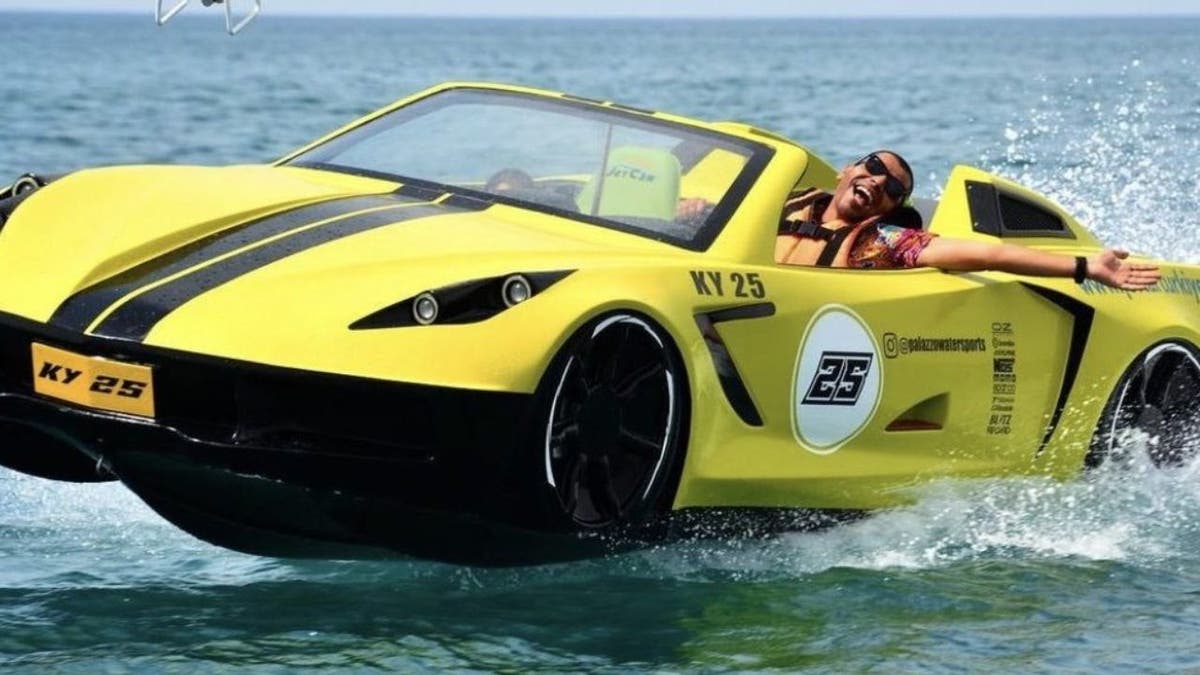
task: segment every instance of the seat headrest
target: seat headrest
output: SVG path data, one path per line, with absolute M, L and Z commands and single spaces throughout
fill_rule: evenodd
M 621 146 L 611 150 L 602 179 L 594 177 L 583 187 L 576 200 L 579 210 L 586 214 L 609 217 L 650 218 L 660 220 L 674 220 L 679 198 L 681 170 L 680 161 L 667 149 L 635 146 Z M 597 201 L 597 186 L 602 192 Z
M 920 212 L 911 206 L 901 205 L 894 210 L 882 219 L 885 223 L 911 229 L 922 229 L 924 224 Z

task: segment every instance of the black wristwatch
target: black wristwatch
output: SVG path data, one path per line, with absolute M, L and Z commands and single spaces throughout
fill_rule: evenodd
M 1076 284 L 1082 284 L 1088 277 L 1088 262 L 1086 257 L 1082 256 L 1075 256 L 1075 268 L 1073 277 Z

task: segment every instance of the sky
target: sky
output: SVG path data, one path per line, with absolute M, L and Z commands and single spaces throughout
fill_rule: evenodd
M 659 16 L 704 17 L 740 16 L 759 17 L 807 16 L 1075 16 L 1118 15 L 1135 16 L 1200 15 L 1200 0 L 1007 0 L 1002 3 L 974 3 L 961 0 L 857 0 L 853 3 L 806 0 L 602 0 L 343 0 L 262 0 L 264 14 L 398 15 L 471 16 Z M 0 0 L 0 10 L 143 12 L 153 16 L 156 0 Z M 240 14 L 251 6 L 253 0 L 232 0 L 234 11 Z M 189 12 L 205 11 L 200 0 L 192 0 Z M 178 0 L 162 0 L 166 6 L 171 7 Z

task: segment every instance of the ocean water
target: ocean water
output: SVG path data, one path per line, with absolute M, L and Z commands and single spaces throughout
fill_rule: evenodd
M 819 533 L 679 544 L 598 560 L 511 570 L 485 570 L 405 560 L 382 562 L 294 561 L 251 557 L 212 547 L 174 529 L 117 485 L 75 486 L 0 472 L 0 664 L 17 671 L 224 672 L 235 666 L 263 670 L 499 671 L 1126 672 L 1200 670 L 1200 464 L 1169 471 L 1109 473 L 1063 483 L 1036 479 L 946 482 L 929 485 L 914 505 Z M 979 165 L 1039 188 L 1082 217 L 1107 243 L 1200 263 L 1200 19 L 765 21 L 587 21 L 285 18 L 268 14 L 236 39 L 224 36 L 218 13 L 197 11 L 159 30 L 148 16 L 0 15 L 0 182 L 30 170 L 51 173 L 100 164 L 158 162 L 221 164 L 270 160 L 349 119 L 432 83 L 457 78 L 531 84 L 704 118 L 746 121 L 791 136 L 840 163 L 879 147 L 897 148 L 918 170 L 917 194 L 934 197 L 955 162 Z

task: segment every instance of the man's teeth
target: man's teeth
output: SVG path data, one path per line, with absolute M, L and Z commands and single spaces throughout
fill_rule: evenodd
M 860 186 L 855 186 L 854 191 L 856 195 L 860 195 L 868 204 L 871 200 L 870 192 Z

